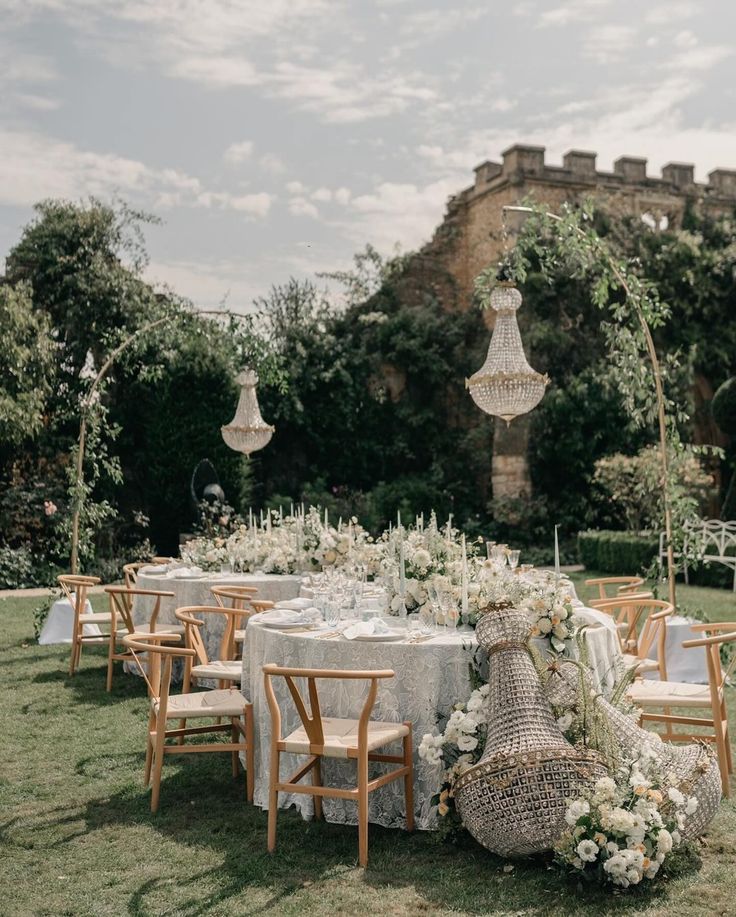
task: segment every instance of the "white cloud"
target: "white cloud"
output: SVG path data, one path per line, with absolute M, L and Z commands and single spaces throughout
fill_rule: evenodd
M 241 163 L 247 159 L 252 155 L 254 147 L 253 141 L 247 140 L 230 144 L 223 154 L 224 160 L 232 164 L 237 164 Z
M 582 53 L 584 57 L 599 64 L 609 64 L 623 60 L 631 46 L 637 31 L 631 26 L 609 24 L 591 28 L 584 37 Z
M 595 20 L 599 10 L 607 6 L 611 0 L 570 0 L 570 2 L 564 3 L 542 13 L 537 22 L 538 27 L 565 26 L 571 23 Z
M 283 174 L 286 170 L 286 166 L 280 156 L 274 153 L 266 153 L 259 158 L 258 163 L 261 169 L 266 172 L 273 175 L 278 175 Z
M 289 203 L 289 210 L 292 215 L 299 216 L 305 216 L 316 219 L 319 219 L 319 212 L 316 206 L 303 197 L 298 197 L 293 199 Z
M 352 197 L 351 193 L 349 189 L 345 187 L 341 187 L 336 190 L 334 194 L 334 198 L 336 202 L 342 205 L 347 205 Z
M 649 11 L 646 16 L 646 22 L 656 25 L 667 25 L 677 21 L 688 19 L 698 15 L 702 12 L 700 4 L 693 2 L 677 2 L 677 0 L 670 0 L 670 2 L 659 4 Z
M 305 187 L 300 181 L 295 180 L 289 181 L 286 185 L 286 189 L 289 193 L 296 194 L 300 194 L 306 191 Z
M 16 206 L 29 206 L 46 197 L 77 198 L 90 195 L 105 196 L 118 193 L 149 206 L 164 208 L 179 206 L 217 208 L 245 213 L 254 217 L 263 217 L 268 213 L 271 201 L 270 194 L 258 193 L 238 196 L 225 191 L 214 191 L 204 188 L 199 179 L 175 169 L 154 169 L 137 160 L 113 154 L 82 150 L 70 143 L 30 131 L 5 129 L 0 126 L 0 148 L 3 152 L 2 167 L 0 171 L 0 203 Z
M 698 39 L 691 30 L 682 30 L 676 34 L 673 40 L 674 45 L 679 48 L 692 48 L 698 44 Z
M 320 202 L 328 202 L 332 200 L 333 194 L 329 188 L 321 187 L 317 189 L 310 195 L 313 200 Z

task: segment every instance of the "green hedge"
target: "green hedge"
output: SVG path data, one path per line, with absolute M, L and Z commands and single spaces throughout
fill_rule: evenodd
M 581 562 L 586 568 L 614 575 L 637 575 L 647 569 L 657 555 L 659 542 L 658 536 L 617 531 L 591 530 L 578 533 L 578 551 Z

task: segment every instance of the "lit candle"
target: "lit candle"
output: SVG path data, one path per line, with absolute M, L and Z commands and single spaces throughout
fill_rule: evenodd
M 558 576 L 560 573 L 560 560 L 559 551 L 558 530 L 559 526 L 555 525 L 554 529 L 555 549 L 555 557 L 554 561 L 555 565 L 555 572 Z
M 463 552 L 462 567 L 462 585 L 461 608 L 463 616 L 467 616 L 468 612 L 468 570 L 466 544 L 465 534 L 463 532 L 462 539 L 462 548 Z

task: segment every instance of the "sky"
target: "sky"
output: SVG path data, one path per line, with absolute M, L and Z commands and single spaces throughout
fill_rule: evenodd
M 343 269 L 368 242 L 384 253 L 420 247 L 443 217 L 447 197 L 472 183 L 473 167 L 517 142 L 545 145 L 547 162 L 558 165 L 568 148 L 596 150 L 599 169 L 610 169 L 620 155 L 647 156 L 651 176 L 669 161 L 693 162 L 701 182 L 713 168 L 736 168 L 736 3 L 732 0 L 445 0 L 0 0 L 0 260 L 33 215 L 33 203 L 48 197 L 120 199 L 160 216 L 162 223 L 147 230 L 149 280 L 169 286 L 201 307 L 250 311 L 254 298 L 290 278 Z

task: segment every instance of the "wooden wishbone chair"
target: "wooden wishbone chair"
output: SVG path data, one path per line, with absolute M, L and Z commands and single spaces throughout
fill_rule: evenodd
M 661 681 L 667 681 L 666 652 L 667 628 L 667 619 L 674 614 L 674 606 L 664 600 L 648 599 L 638 605 L 639 610 L 638 621 L 646 614 L 642 627 L 638 635 L 636 653 L 623 653 L 624 662 L 628 667 L 633 668 L 637 675 L 657 671 Z M 656 646 L 656 658 L 649 658 L 650 650 Z
M 220 651 L 221 659 L 233 659 L 237 657 L 237 645 L 245 642 L 245 628 L 242 624 L 254 611 L 249 605 L 258 593 L 258 589 L 254 587 L 235 585 L 229 586 L 217 585 L 210 588 L 211 592 L 219 606 L 239 611 L 240 617 L 228 619 L 228 628 L 224 636 Z
M 246 636 L 246 626 L 241 626 L 251 615 L 274 607 L 274 602 L 256 599 L 258 588 L 245 586 L 212 586 L 211 591 L 218 605 L 225 609 L 230 609 L 239 613 L 237 617 L 230 618 L 223 639 L 220 649 L 220 659 L 234 659 L 242 657 L 242 649 Z M 240 645 L 240 652 L 236 651 Z
M 622 652 L 636 654 L 638 650 L 638 635 L 637 626 L 643 612 L 648 603 L 654 601 L 651 591 L 624 595 L 614 598 L 592 600 L 590 607 L 605 612 L 614 618 L 619 637 Z
M 108 644 L 111 639 L 110 634 L 93 635 L 84 633 L 85 624 L 108 625 L 112 630 L 114 619 L 109 612 L 99 613 L 88 613 L 86 609 L 88 593 L 91 586 L 97 585 L 102 581 L 97 577 L 68 574 L 58 576 L 58 581 L 64 594 L 72 606 L 74 615 L 73 619 L 69 675 L 73 676 L 79 666 L 82 648 L 83 644 Z
M 733 767 L 725 693 L 726 684 L 736 664 L 736 652 L 725 669 L 721 665 L 720 646 L 736 641 L 736 621 L 693 625 L 691 629 L 696 632 L 704 632 L 710 635 L 682 642 L 684 648 L 705 648 L 709 682 L 707 686 L 681 682 L 636 680 L 627 691 L 627 697 L 642 710 L 641 722 L 662 722 L 666 729 L 661 738 L 676 742 L 692 742 L 705 741 L 715 743 L 717 752 L 724 796 L 730 797 L 729 775 L 733 773 Z M 710 710 L 710 718 L 670 714 L 669 708 L 679 708 Z M 674 726 L 708 727 L 713 733 L 692 732 L 684 733 L 675 730 Z M 664 713 L 651 713 L 651 709 L 664 709 Z
M 125 636 L 136 633 L 154 633 L 158 631 L 177 634 L 179 638 L 184 634 L 184 626 L 179 623 L 158 625 L 161 598 L 174 598 L 175 594 L 171 592 L 133 588 L 122 586 L 109 586 L 104 589 L 109 596 L 110 610 L 113 620 L 108 657 L 107 680 L 107 691 L 111 691 L 115 661 L 128 662 L 134 661 L 131 653 L 125 649 L 121 650 L 119 644 L 124 641 Z M 155 604 L 147 623 L 135 624 L 133 616 L 133 604 L 135 596 L 155 597 Z
M 176 618 L 185 627 L 185 645 L 194 651 L 195 655 L 185 660 L 182 693 L 187 693 L 191 690 L 192 682 L 197 683 L 198 679 L 216 679 L 220 688 L 227 687 L 226 683 L 240 683 L 242 676 L 242 661 L 230 659 L 209 660 L 200 629 L 205 624 L 200 615 L 214 614 L 223 615 L 229 620 L 239 614 L 237 610 L 215 606 L 184 606 L 175 611 Z
M 379 680 L 394 677 L 394 670 L 333 670 L 294 668 L 266 665 L 263 669 L 266 696 L 271 716 L 271 737 L 268 818 L 268 851 L 275 850 L 278 801 L 278 792 L 314 795 L 315 818 L 322 817 L 322 797 L 357 800 L 359 827 L 359 864 L 364 867 L 368 859 L 368 796 L 370 792 L 394 780 L 403 778 L 406 809 L 406 828 L 411 831 L 414 827 L 413 790 L 412 723 L 388 723 L 372 721 L 370 717 L 377 695 Z M 369 689 L 359 720 L 322 717 L 317 687 L 317 679 L 361 679 L 369 682 Z M 322 786 L 321 757 L 357 760 L 357 786 L 347 789 Z M 303 725 L 284 738 L 281 734 L 281 711 L 271 682 L 274 677 L 284 678 Z M 282 753 L 308 755 L 310 759 L 283 782 L 280 777 L 280 757 Z M 392 770 L 368 781 L 369 760 L 399 765 Z M 306 678 L 309 700 L 309 711 L 296 683 L 295 678 Z M 402 754 L 379 753 L 378 749 L 398 741 L 402 742 Z M 311 772 L 311 786 L 299 782 Z
M 636 576 L 613 576 L 609 577 L 595 578 L 585 580 L 586 586 L 594 586 L 598 587 L 600 599 L 606 599 L 610 597 L 607 591 L 607 586 L 614 586 L 619 594 L 637 591 L 644 585 L 645 581 L 642 577 Z
M 237 777 L 239 772 L 239 753 L 244 752 L 246 764 L 246 800 L 252 802 L 254 781 L 254 741 L 252 705 L 234 688 L 171 696 L 170 691 L 172 661 L 177 656 L 193 658 L 196 652 L 188 647 L 163 645 L 181 639 L 180 635 L 164 632 L 152 634 L 135 634 L 124 637 L 123 642 L 136 660 L 139 653 L 146 653 L 151 660 L 150 673 L 145 675 L 150 695 L 150 707 L 148 724 L 144 784 L 152 782 L 151 811 L 156 812 L 159 805 L 161 775 L 164 757 L 169 754 L 227 752 L 231 753 L 233 777 Z M 166 739 L 181 739 L 189 736 L 230 731 L 232 741 L 215 743 L 166 745 Z M 168 720 L 218 719 L 218 723 L 167 729 Z M 221 718 L 230 722 L 219 723 Z

